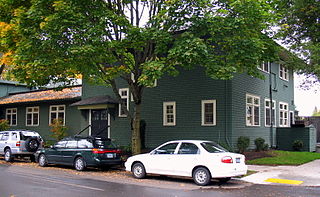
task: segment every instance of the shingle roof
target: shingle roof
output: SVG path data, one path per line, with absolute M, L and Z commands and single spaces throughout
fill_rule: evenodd
M 107 95 L 103 96 L 99 96 L 87 98 L 72 104 L 71 106 L 80 106 L 89 105 L 106 104 L 117 104 L 118 102 L 118 101 L 111 97 Z
M 39 102 L 43 101 L 60 100 L 80 99 L 81 97 L 81 91 L 82 87 L 80 86 L 76 86 L 78 87 L 65 88 L 60 91 L 54 90 L 55 89 L 44 90 L 40 90 L 28 92 L 11 94 L 11 95 L 4 97 L 0 98 L 0 105 L 8 104 L 21 103 Z

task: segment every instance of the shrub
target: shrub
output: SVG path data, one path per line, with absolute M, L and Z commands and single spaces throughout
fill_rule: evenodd
M 296 140 L 293 142 L 293 146 L 292 146 L 294 151 L 301 151 L 303 147 L 303 142 L 300 140 Z
M 8 120 L 2 119 L 0 121 L 0 131 L 3 131 L 9 129 L 10 125 L 9 127 L 9 124 Z
M 65 137 L 67 136 L 67 132 L 66 131 L 68 130 L 66 126 L 63 125 L 61 120 L 55 119 L 51 125 L 50 124 L 51 130 L 50 130 L 53 134 L 51 136 L 58 141 L 59 141 Z
M 263 151 L 265 151 L 269 149 L 269 146 L 266 142 L 263 146 Z
M 240 153 L 242 153 L 246 151 L 249 146 L 250 143 L 250 139 L 249 138 L 244 136 L 240 136 L 238 139 L 237 143 L 237 147 Z
M 256 147 L 256 151 L 259 151 L 257 152 L 264 150 L 265 146 L 265 140 L 263 138 L 259 137 L 260 138 L 256 138 L 254 141 Z

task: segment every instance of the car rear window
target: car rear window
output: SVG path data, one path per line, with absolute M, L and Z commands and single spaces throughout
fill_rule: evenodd
M 116 145 L 111 142 L 111 140 L 94 140 L 94 148 L 110 149 L 115 149 L 117 148 Z
M 21 132 L 20 133 L 20 139 L 22 140 L 26 140 L 27 138 L 35 136 L 40 138 L 41 140 L 41 138 L 38 133 L 34 132 L 27 131 L 23 131 Z
M 228 152 L 229 151 L 225 149 L 219 145 L 213 142 L 203 142 L 202 141 L 201 146 L 210 153 Z

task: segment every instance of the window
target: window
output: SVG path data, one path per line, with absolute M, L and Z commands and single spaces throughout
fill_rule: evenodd
M 129 89 L 127 88 L 122 88 L 124 89 L 119 89 L 119 93 L 124 106 L 128 111 L 129 109 Z M 127 117 L 127 116 L 121 106 L 121 102 L 119 105 L 119 117 Z
M 182 143 L 179 149 L 178 154 L 199 154 L 199 150 L 198 148 L 195 144 L 189 143 Z
M 260 97 L 251 95 L 246 95 L 246 125 L 249 126 L 260 126 Z
M 67 141 L 61 141 L 57 142 L 54 146 L 54 148 L 65 148 Z
M 78 142 L 78 148 L 93 148 L 93 144 L 87 140 L 85 139 L 80 139 Z
M 68 141 L 66 145 L 66 148 L 74 149 L 77 148 L 77 141 L 73 140 L 69 141 Z
M 6 120 L 8 120 L 8 124 L 11 126 L 17 126 L 17 108 L 10 108 L 6 109 Z
M 61 122 L 64 126 L 65 124 L 65 105 L 54 105 L 50 106 L 50 112 L 49 123 L 50 125 L 54 123 L 54 120 L 62 121 Z
M 258 66 L 259 69 L 265 72 L 269 73 L 270 71 L 270 62 L 264 62 Z
M 38 126 L 39 124 L 39 107 L 27 107 L 26 110 L 26 126 Z
M 287 127 L 289 126 L 288 117 L 288 103 L 280 102 L 279 105 L 279 126 L 282 127 Z
M 176 124 L 176 103 L 174 102 L 164 102 L 163 105 L 163 125 L 166 126 L 175 126 Z
M 284 65 L 280 64 L 279 65 L 279 77 L 284 80 L 288 81 L 289 79 L 289 75 L 288 70 Z
M 295 120 L 294 113 L 293 111 L 290 111 L 290 125 L 291 125 L 295 124 Z
M 179 143 L 169 143 L 171 144 L 167 144 L 161 147 L 156 150 L 155 150 L 154 154 L 174 154 L 176 148 L 178 144 Z
M 1 138 L 1 141 L 7 141 L 9 138 L 9 134 L 10 133 L 7 132 L 3 133 L 3 134 Z
M 270 99 L 265 99 L 265 126 L 269 127 L 270 125 L 271 127 L 271 122 L 274 127 L 275 125 L 275 119 L 276 121 L 275 114 L 275 102 L 273 99 L 272 104 L 272 112 L 271 109 L 271 104 Z
M 211 126 L 216 125 L 216 100 L 202 100 L 202 126 Z

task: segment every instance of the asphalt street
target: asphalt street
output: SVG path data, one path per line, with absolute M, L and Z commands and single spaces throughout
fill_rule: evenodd
M 176 186 L 176 189 L 171 186 L 185 184 L 184 181 L 174 180 L 175 184 L 168 184 L 166 179 L 148 181 L 148 184 L 140 184 L 138 180 L 134 183 L 129 183 L 125 181 L 113 181 L 109 179 L 91 177 L 80 175 L 76 173 L 71 173 L 54 169 L 46 169 L 31 167 L 12 165 L 0 164 L 0 197 L 43 197 L 62 197 L 66 196 L 71 197 L 98 197 L 102 196 L 111 197 L 186 197 L 228 197 L 285 197 L 320 197 L 320 187 L 298 187 L 286 186 L 245 184 L 247 183 L 237 182 L 234 184 L 244 184 L 244 187 L 209 187 L 201 188 L 196 186 L 192 187 L 180 187 Z M 159 185 L 159 181 L 162 182 L 161 187 L 156 186 L 153 182 Z M 186 184 L 192 184 L 188 182 Z

